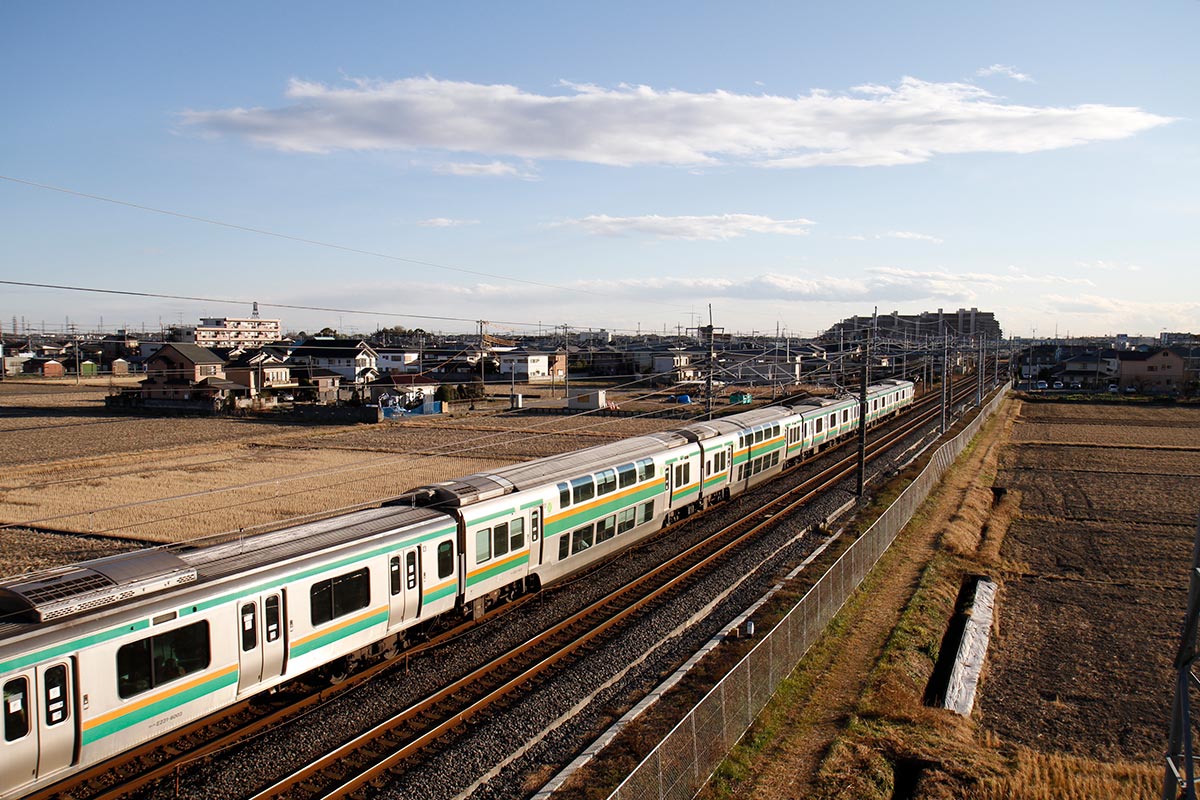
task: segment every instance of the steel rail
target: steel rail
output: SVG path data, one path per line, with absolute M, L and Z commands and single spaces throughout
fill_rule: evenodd
M 682 586 L 687 581 L 795 509 L 856 472 L 858 456 L 850 454 L 761 506 L 750 515 L 728 526 L 550 628 L 502 656 L 447 685 L 434 694 L 406 708 L 297 771 L 252 795 L 249 800 L 265 800 L 286 796 L 302 783 L 310 793 L 322 773 L 344 772 L 356 754 L 377 748 L 380 739 L 396 736 L 399 729 L 433 713 L 442 703 L 486 681 L 498 671 L 525 657 L 530 664 L 514 675 L 505 677 L 499 685 L 444 713 L 435 724 L 411 737 L 348 779 L 336 778 L 314 797 L 343 798 L 367 785 L 445 735 L 528 684 L 549 669 L 587 647 L 593 641 Z M 868 457 L 872 459 L 929 422 L 940 410 L 932 407 L 868 444 Z M 570 634 L 565 643 L 553 646 L 548 654 L 539 650 L 565 634 Z M 597 623 L 592 618 L 619 602 L 624 604 Z M 681 565 L 698 556 L 698 560 L 679 571 Z M 761 520 L 764 511 L 771 511 L 771 519 Z M 654 582 L 674 571 L 664 582 Z

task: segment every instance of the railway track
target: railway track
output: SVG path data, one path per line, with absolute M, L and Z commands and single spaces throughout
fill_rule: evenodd
M 403 771 L 407 762 L 480 716 L 503 707 L 552 670 L 571 664 L 582 655 L 606 646 L 609 634 L 623 625 L 635 623 L 687 589 L 697 577 L 790 512 L 855 473 L 858 455 L 853 453 L 782 493 L 769 503 L 680 553 L 674 558 L 597 601 L 498 658 L 451 683 L 429 697 L 402 710 L 251 796 L 251 800 L 304 797 L 331 798 L 365 796 Z M 927 409 L 868 444 L 867 460 L 885 452 L 940 413 L 937 409 Z
M 691 549 L 650 576 L 643 577 L 539 635 L 522 648 L 465 675 L 381 725 L 350 740 L 313 765 L 260 791 L 255 797 L 300 796 L 339 796 L 361 789 L 443 735 L 527 686 L 548 670 L 602 644 L 603 634 L 642 614 L 685 585 L 690 578 L 751 537 L 761 525 L 745 524 L 744 531 L 733 525 Z M 106 763 L 66 784 L 56 785 L 29 797 L 115 798 L 135 795 L 152 786 L 179 782 L 183 768 L 305 714 L 397 667 L 397 661 L 385 661 L 368 668 L 340 686 L 257 697 L 242 703 L 217 718 L 205 719 L 166 741 L 154 741 L 116 761 Z M 772 510 L 759 508 L 753 516 L 760 520 L 765 512 L 777 517 L 821 490 L 815 484 L 833 485 L 854 473 L 856 457 L 851 455 L 773 501 Z M 928 396 L 889 431 L 884 427 L 869 446 L 872 455 L 939 415 Z M 532 599 L 528 595 L 402 654 L 400 663 L 424 650 L 447 644 L 471 628 L 492 623 Z M 373 763 L 351 758 L 351 753 L 378 753 Z

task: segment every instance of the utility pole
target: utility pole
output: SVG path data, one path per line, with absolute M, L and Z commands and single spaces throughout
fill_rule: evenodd
M 706 372 L 706 418 L 711 420 L 713 412 L 714 384 L 714 375 L 716 367 L 715 352 L 715 333 L 718 329 L 713 326 L 712 307 L 709 303 L 709 325 L 687 329 L 689 334 L 694 330 L 696 338 L 703 342 L 707 337 L 708 353 L 708 362 Z M 725 329 L 720 327 L 723 334 Z
M 480 349 L 479 362 L 479 368 L 481 384 L 486 384 L 485 373 L 486 334 L 485 333 L 486 320 L 478 320 L 479 330 L 479 345 Z
M 866 431 L 868 407 L 867 400 L 868 375 L 871 339 L 869 333 L 862 347 L 862 360 L 860 376 L 858 443 L 858 455 L 856 496 L 863 499 L 865 492 L 865 465 Z
M 947 430 L 947 416 L 949 397 L 949 355 L 950 351 L 949 342 L 949 336 L 946 335 L 943 342 L 943 351 L 941 385 L 941 402 L 940 433 L 945 434 Z
M 983 340 L 980 336 L 977 362 L 976 397 L 975 404 L 977 407 L 982 405 L 983 389 L 983 383 L 985 368 L 984 363 L 985 353 Z
M 564 372 L 564 397 L 569 401 L 569 367 L 570 363 L 569 340 L 569 325 L 563 325 L 564 335 L 564 349 L 565 353 Z

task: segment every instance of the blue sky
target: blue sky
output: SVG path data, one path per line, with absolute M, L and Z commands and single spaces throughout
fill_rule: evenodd
M 802 3 L 208 4 L 10 2 L 0 3 L 0 176 L 0 199 L 0 279 L 209 298 L 198 302 L 3 286 L 0 324 L 135 326 L 247 314 L 252 299 L 292 330 L 332 327 L 363 333 L 383 324 L 466 331 L 485 318 L 497 332 L 559 325 L 634 330 L 687 327 L 712 304 L 715 323 L 729 330 L 814 334 L 850 314 L 977 307 L 996 311 L 1007 334 L 1199 332 L 1200 139 L 1196 127 L 1199 3 L 811 4 Z M 177 216 L 81 197 L 81 193 L 171 212 Z

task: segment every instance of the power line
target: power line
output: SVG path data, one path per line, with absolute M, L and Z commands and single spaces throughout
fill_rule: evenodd
M 562 291 L 628 301 L 628 297 L 492 273 L 342 245 L 214 219 L 160 208 L 4 175 L 0 175 L 0 179 L 18 184 L 92 200 L 256 234 L 367 256 L 472 275 Z M 286 308 L 305 308 L 294 306 L 274 306 Z M 684 306 L 672 306 L 679 309 Z

